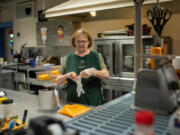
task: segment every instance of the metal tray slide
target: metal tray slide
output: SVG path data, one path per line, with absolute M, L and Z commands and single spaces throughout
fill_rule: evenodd
M 131 109 L 131 105 L 134 104 L 134 95 L 133 93 L 129 93 L 110 102 L 98 107 L 95 109 L 66 123 L 65 124 L 68 130 L 75 130 L 73 129 L 79 130 L 80 134 L 81 135 L 133 135 L 134 133 L 135 124 L 134 119 L 134 115 L 135 111 Z M 155 122 L 154 126 L 155 134 L 158 135 L 169 135 L 168 130 L 168 128 L 169 116 L 167 116 L 155 115 Z

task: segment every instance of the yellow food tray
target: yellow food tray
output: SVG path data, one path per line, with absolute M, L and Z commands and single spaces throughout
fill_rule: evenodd
M 17 126 L 15 123 L 15 127 L 14 125 L 13 130 L 18 130 L 24 128 L 26 126 L 27 126 L 28 123 L 26 122 L 23 124 L 22 125 L 22 120 L 16 120 L 16 123 L 20 124 Z M 5 125 L 0 131 L 0 132 L 4 132 L 3 131 L 8 129 L 9 124 L 7 125 Z
M 9 99 L 6 97 L 0 97 L 0 103 L 2 103 L 2 101 Z

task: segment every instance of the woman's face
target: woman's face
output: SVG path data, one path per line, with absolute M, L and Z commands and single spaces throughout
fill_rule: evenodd
M 82 34 L 78 35 L 75 39 L 75 42 L 76 50 L 80 52 L 86 52 L 89 48 L 88 49 L 89 43 L 88 38 L 86 34 Z

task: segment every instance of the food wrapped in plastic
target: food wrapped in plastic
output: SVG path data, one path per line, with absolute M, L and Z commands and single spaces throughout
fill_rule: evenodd
M 58 113 L 66 115 L 72 117 L 76 117 L 81 115 L 91 110 L 91 108 L 89 107 L 84 106 L 79 104 L 75 104 L 73 105 L 65 105 L 63 109 L 59 111 L 58 112 Z
M 51 80 L 49 81 L 53 80 L 53 82 L 55 82 L 55 78 L 59 75 L 59 71 L 60 70 L 56 69 L 48 72 L 41 72 L 37 73 L 37 79 L 42 81 Z

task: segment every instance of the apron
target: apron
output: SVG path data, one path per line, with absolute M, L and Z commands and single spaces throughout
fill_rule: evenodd
M 85 94 L 81 94 L 81 95 L 79 98 L 77 95 L 77 86 L 75 82 L 69 79 L 68 80 L 68 85 L 66 89 L 67 91 L 67 101 L 70 102 L 78 103 L 83 104 L 95 106 L 100 105 L 103 103 L 102 95 L 101 90 L 101 79 L 92 76 L 87 79 L 83 78 L 82 79 L 82 83 Z M 74 53 L 67 56 L 66 62 L 67 66 L 66 73 L 72 72 L 76 72 L 77 75 L 79 75 L 81 71 L 82 71 L 85 69 L 94 67 L 95 68 L 98 70 L 100 70 L 100 66 L 99 57 L 98 53 L 92 51 L 87 55 L 83 57 L 79 56 L 78 56 Z

